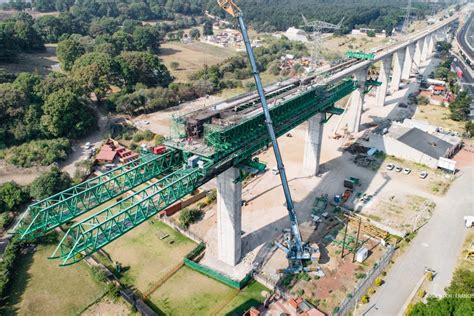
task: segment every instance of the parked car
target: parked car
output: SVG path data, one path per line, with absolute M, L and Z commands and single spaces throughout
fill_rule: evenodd
M 420 173 L 419 176 L 422 180 L 423 179 L 427 178 L 428 174 L 426 171 L 424 171 Z
M 280 172 L 279 171 L 277 166 L 276 166 L 272 168 L 272 173 L 275 175 L 279 175 Z
M 391 163 L 387 165 L 386 168 L 388 170 L 393 170 L 395 167 L 395 165 Z
M 403 171 L 403 173 L 408 175 L 409 174 L 411 173 L 411 169 L 409 168 L 404 168 Z
M 398 166 L 396 166 L 395 169 L 396 172 L 400 172 L 404 169 L 402 167 Z

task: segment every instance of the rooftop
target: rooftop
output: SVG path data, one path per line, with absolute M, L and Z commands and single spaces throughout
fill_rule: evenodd
M 444 157 L 449 150 L 453 145 L 446 141 L 440 138 L 416 128 L 411 128 L 405 133 L 397 138 L 397 140 L 411 147 L 416 149 L 429 156 L 437 160 L 440 157 Z

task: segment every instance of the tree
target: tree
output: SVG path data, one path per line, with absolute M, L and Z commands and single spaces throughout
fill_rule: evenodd
M 139 51 L 144 51 L 148 50 L 156 54 L 159 52 L 160 44 L 159 39 L 159 33 L 154 29 L 150 27 L 136 27 L 133 33 L 133 41 L 135 49 Z
M 368 30 L 367 32 L 367 36 L 370 37 L 375 37 L 376 35 L 375 31 L 371 30 Z
M 211 21 L 208 20 L 204 23 L 203 28 L 203 34 L 206 36 L 213 35 L 213 26 Z
M 201 35 L 200 36 L 200 31 L 198 29 L 194 28 L 192 29 L 191 29 L 190 33 L 190 37 L 195 40 L 199 39 Z
M 195 208 L 189 209 L 186 208 L 181 211 L 179 218 L 179 223 L 181 227 L 186 229 L 192 224 L 196 222 L 201 219 L 203 215 L 203 211 Z
M 56 137 L 60 137 L 64 136 L 69 137 L 78 137 L 84 135 L 94 127 L 95 127 L 96 118 L 92 110 L 88 107 L 72 92 L 68 90 L 61 89 L 50 94 L 45 101 L 43 108 L 44 113 L 41 119 L 41 127 L 45 133 Z
M 57 55 L 63 69 L 67 71 L 71 70 L 75 62 L 81 55 L 85 54 L 85 49 L 78 40 L 73 38 L 69 38 L 58 43 L 57 51 Z
M 45 15 L 47 16 L 42 16 L 36 19 L 34 25 L 35 28 L 45 42 L 50 43 L 56 43 L 61 35 L 65 32 L 62 22 L 62 20 L 54 16 L 50 15 Z
M 81 82 L 86 91 L 93 92 L 96 96 L 99 103 L 109 90 L 111 85 L 116 84 L 118 80 L 118 67 L 116 62 L 110 54 L 95 52 L 93 53 L 87 53 L 83 55 L 75 62 L 72 70 L 73 78 L 79 82 Z
M 22 204 L 26 202 L 28 198 L 28 194 L 17 184 L 12 181 L 0 185 L 0 212 L 5 211 L 12 211 L 17 208 Z
M 140 82 L 149 87 L 154 86 L 159 86 L 166 87 L 173 80 L 167 68 L 160 61 L 158 57 L 148 52 L 123 52 L 115 58 L 120 66 L 121 77 L 123 81 L 123 85 L 129 88 Z
M 57 167 L 53 167 L 50 171 L 41 175 L 35 179 L 32 183 L 30 187 L 30 195 L 38 200 L 43 199 L 66 189 L 71 185 L 72 181 L 68 173 L 63 172 Z
M 470 106 L 472 99 L 469 95 L 467 91 L 462 91 L 457 95 L 456 100 L 455 100 L 449 104 L 449 108 L 451 113 L 450 118 L 456 121 L 462 121 L 467 120 L 468 116 L 470 112 Z

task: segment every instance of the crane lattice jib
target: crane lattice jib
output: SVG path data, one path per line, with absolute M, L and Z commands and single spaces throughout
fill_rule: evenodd
M 346 96 L 357 88 L 356 81 L 350 80 L 346 80 L 341 83 L 331 87 L 317 86 L 292 98 L 284 101 L 270 109 L 270 111 L 277 136 L 280 136 L 313 116 L 319 112 L 325 112 L 332 108 L 334 103 Z M 263 112 L 241 123 L 224 129 L 214 129 L 208 128 L 208 132 L 205 136 L 208 144 L 214 147 L 221 156 L 225 156 L 227 151 L 232 152 L 238 148 L 247 146 L 247 144 L 255 139 L 259 139 L 266 140 L 266 129 Z
M 31 238 L 42 235 L 47 232 L 98 206 L 103 203 L 157 176 L 182 162 L 182 158 L 179 152 L 173 149 L 161 155 L 146 154 L 139 160 L 137 160 L 80 184 L 60 193 L 32 205 L 28 208 L 27 215 L 21 219 L 15 231 L 19 233 L 22 238 Z
M 207 169 L 210 165 L 209 161 L 203 168 L 180 169 L 150 185 L 138 192 L 72 226 L 63 238 L 50 258 L 55 259 L 59 259 L 62 261 L 61 265 L 69 265 L 79 261 L 98 250 L 137 226 L 191 192 L 202 183 L 199 182 L 204 178 Z

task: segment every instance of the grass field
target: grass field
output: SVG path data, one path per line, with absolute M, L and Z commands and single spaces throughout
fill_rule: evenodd
M 239 292 L 219 313 L 219 315 L 226 315 L 238 316 L 242 315 L 244 311 L 248 310 L 252 306 L 256 307 L 263 303 L 265 298 L 262 294 L 269 291 L 266 287 L 255 281 L 252 281 L 249 285 Z
M 444 107 L 436 105 L 427 105 L 425 106 L 420 106 L 416 112 L 414 119 L 423 120 L 427 121 L 431 124 L 442 128 L 459 132 L 464 132 L 464 122 L 458 122 L 454 121 L 449 118 L 450 112 L 449 108 Z
M 161 52 L 159 56 L 171 72 L 174 77 L 176 77 L 177 81 L 188 81 L 188 75 L 202 68 L 205 64 L 210 65 L 216 64 L 237 53 L 233 50 L 219 47 L 204 43 L 193 41 L 192 43 L 186 44 L 179 42 L 169 42 L 161 44 Z M 170 64 L 172 62 L 178 62 L 180 66 L 176 69 L 171 69 Z
M 57 261 L 48 260 L 47 258 L 53 251 L 54 245 L 39 246 L 35 253 L 22 256 L 15 268 L 11 284 L 11 288 L 7 303 L 3 310 L 0 309 L 0 315 L 76 315 L 93 302 L 104 293 L 105 287 L 94 280 L 90 271 L 84 263 L 80 263 L 66 267 L 59 267 Z
M 45 52 L 37 53 L 23 53 L 19 54 L 17 60 L 11 63 L 0 63 L 0 68 L 4 68 L 6 71 L 14 73 L 25 72 L 29 72 L 34 73 L 45 76 L 46 75 L 53 70 L 54 66 L 58 64 L 58 60 L 56 54 L 56 44 L 47 44 Z
M 104 250 L 111 256 L 112 260 L 120 262 L 126 271 L 123 273 L 122 280 L 124 283 L 132 285 L 142 292 L 146 292 L 150 288 L 154 286 L 154 283 L 174 269 L 177 265 L 181 263 L 185 255 L 197 245 L 192 241 L 161 222 L 155 220 L 153 224 L 149 221 L 142 224 L 125 235 L 105 247 Z M 162 241 L 159 237 L 166 234 L 170 235 Z
M 207 277 L 184 266 L 151 295 L 149 299 L 161 312 L 167 315 L 213 315 L 235 297 L 237 290 L 231 288 L 217 281 Z

